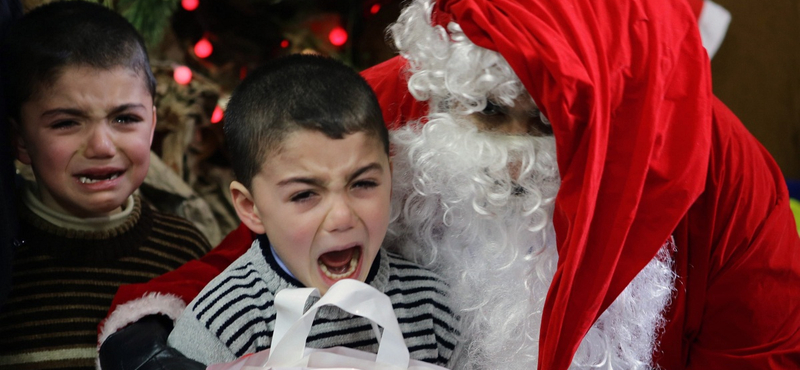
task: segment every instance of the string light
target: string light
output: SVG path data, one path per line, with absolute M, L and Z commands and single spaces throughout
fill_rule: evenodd
M 194 47 L 194 51 L 196 56 L 200 58 L 206 58 L 211 55 L 213 51 L 213 47 L 209 40 L 204 37 L 197 42 Z
M 377 3 L 375 4 L 373 4 L 370 8 L 370 13 L 374 15 L 375 14 L 376 14 L 380 11 L 381 5 Z
M 196 9 L 199 5 L 199 0 L 181 0 L 181 5 L 184 9 L 188 11 L 192 11 Z
M 347 33 L 342 27 L 338 26 L 331 30 L 328 36 L 331 43 L 335 46 L 343 46 L 347 41 L 348 37 Z
M 173 73 L 173 77 L 176 82 L 181 85 L 186 85 L 191 82 L 192 78 L 192 73 L 191 69 L 185 66 L 180 66 L 175 68 Z
M 285 39 L 283 40 L 282 40 L 280 44 L 281 48 L 285 48 L 289 47 L 290 43 L 289 40 Z
M 213 124 L 219 123 L 223 118 L 224 117 L 224 113 L 220 106 L 218 105 L 217 105 L 214 110 L 210 119 L 210 122 Z

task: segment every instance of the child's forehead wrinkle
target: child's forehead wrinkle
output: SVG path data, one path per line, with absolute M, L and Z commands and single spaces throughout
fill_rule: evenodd
M 348 182 L 352 181 L 360 176 L 361 176 L 370 172 L 376 172 L 379 174 L 383 174 L 384 170 L 384 166 L 377 162 L 373 162 L 359 168 L 352 173 L 347 177 Z
M 64 115 L 68 115 L 82 117 L 86 117 L 87 115 L 83 110 L 75 108 L 54 108 L 52 109 L 48 109 L 42 112 L 39 118 L 48 118 L 53 116 Z
M 52 108 L 45 108 L 45 109 L 40 116 L 43 117 L 51 116 L 61 114 L 66 114 L 78 116 L 87 116 L 87 110 L 80 107 L 79 104 L 58 104 Z M 110 115 L 119 114 L 128 111 L 132 111 L 147 110 L 147 108 L 144 104 L 138 103 L 122 103 L 120 104 L 112 105 L 105 109 Z
M 310 186 L 320 187 L 324 186 L 326 182 L 323 179 L 315 177 L 293 176 L 279 181 L 277 184 L 278 187 L 283 187 L 291 185 L 299 184 L 312 185 Z
M 262 168 L 263 175 L 279 187 L 300 184 L 318 187 L 339 186 L 338 184 L 348 184 L 360 177 L 372 174 L 381 175 L 388 171 L 388 157 L 385 158 L 382 150 L 376 159 L 372 154 L 362 152 L 368 148 L 356 143 L 357 148 L 352 148 L 353 152 L 359 151 L 361 155 L 354 155 L 343 163 L 333 164 L 307 153 L 304 140 L 299 141 L 291 144 L 279 153 L 274 153 L 267 158 Z M 340 139 L 328 139 L 337 141 Z

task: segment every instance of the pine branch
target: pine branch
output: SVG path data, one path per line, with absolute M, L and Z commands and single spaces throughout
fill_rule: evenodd
M 174 0 L 119 0 L 117 6 L 118 11 L 141 33 L 145 41 L 150 48 L 154 47 L 160 43 L 166 28 L 170 26 L 170 19 L 177 6 L 178 1 Z

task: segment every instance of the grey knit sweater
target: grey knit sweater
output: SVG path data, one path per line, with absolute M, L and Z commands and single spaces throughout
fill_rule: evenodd
M 206 286 L 190 304 L 178 320 L 168 340 L 169 344 L 189 357 L 206 364 L 231 361 L 243 355 L 270 348 L 276 313 L 273 303 L 275 295 L 280 289 L 302 287 L 301 283 L 282 270 L 273 257 L 265 239 L 255 241 L 249 250 Z M 448 367 L 457 340 L 454 316 L 445 303 L 448 288 L 439 276 L 397 256 L 381 250 L 367 278 L 367 283 L 389 296 L 412 358 Z M 337 307 L 327 306 L 319 309 L 307 343 L 307 347 L 320 348 L 343 346 L 376 353 L 378 344 L 368 320 L 350 315 Z M 314 301 L 310 300 L 305 309 Z

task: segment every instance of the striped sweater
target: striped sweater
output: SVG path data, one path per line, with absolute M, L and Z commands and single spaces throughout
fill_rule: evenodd
M 178 267 L 188 260 L 200 257 L 211 248 L 202 235 L 191 223 L 180 218 L 156 212 L 136 197 L 133 203 L 133 211 L 121 225 L 102 231 L 80 231 L 59 227 L 41 218 L 24 206 L 20 206 L 20 246 L 15 250 L 11 293 L 0 313 L 0 369 L 94 369 L 97 356 L 97 326 L 106 315 L 114 294 L 120 285 L 145 282 Z
M 273 303 L 275 294 L 282 289 L 304 286 L 279 267 L 268 246 L 262 250 L 261 244 L 269 245 L 261 238 L 256 240 L 248 251 L 208 284 L 187 308 L 178 320 L 169 338 L 169 344 L 187 356 L 206 364 L 231 361 L 243 355 L 270 348 L 276 313 Z M 366 282 L 389 296 L 412 358 L 437 364 L 447 367 L 457 341 L 454 316 L 445 303 L 448 288 L 438 275 L 381 249 L 372 267 Z M 307 347 L 320 348 L 343 346 L 376 353 L 378 344 L 368 319 L 352 316 L 337 307 L 324 306 L 318 312 L 307 343 Z

